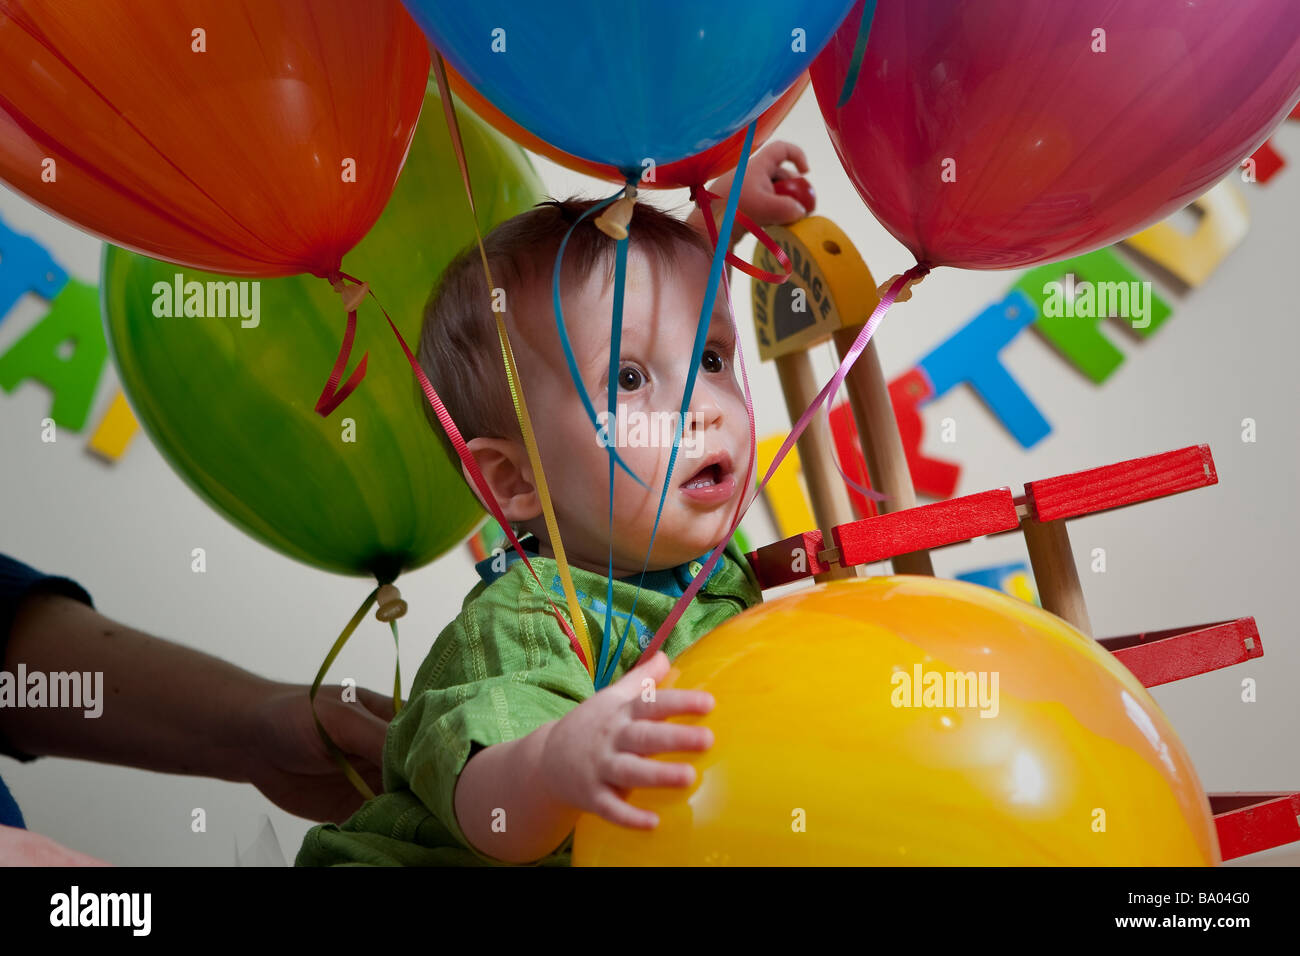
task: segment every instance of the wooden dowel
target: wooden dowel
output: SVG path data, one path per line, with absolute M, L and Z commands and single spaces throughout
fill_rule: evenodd
M 1021 522 L 1039 595 L 1044 609 L 1060 617 L 1091 638 L 1092 631 L 1064 519 L 1044 523 L 1027 516 Z
M 832 541 L 830 529 L 835 525 L 855 520 L 847 490 L 833 462 L 833 442 L 825 414 L 818 413 L 797 440 L 800 461 L 815 517 L 825 541 Z M 775 363 L 792 424 L 811 405 L 820 390 L 817 384 L 810 356 L 802 351 L 776 357 Z M 815 577 L 816 582 L 859 576 L 857 567 L 836 567 Z
M 915 507 L 917 502 L 903 445 L 873 337 L 853 364 L 845 381 L 872 488 L 890 496 L 890 500 L 875 502 L 880 513 L 890 513 Z M 893 557 L 892 563 L 895 573 L 934 576 L 930 553 L 923 550 Z M 832 335 L 841 361 L 848 353 L 861 328 L 843 328 Z

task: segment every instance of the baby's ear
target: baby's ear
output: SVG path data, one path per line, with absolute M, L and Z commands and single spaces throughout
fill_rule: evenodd
M 485 480 L 508 522 L 527 522 L 541 513 L 540 503 L 533 481 L 526 450 L 520 441 L 511 439 L 484 437 L 476 437 L 466 443 Z M 466 478 L 473 489 L 474 485 L 467 473 Z M 482 502 L 490 513 L 486 502 Z

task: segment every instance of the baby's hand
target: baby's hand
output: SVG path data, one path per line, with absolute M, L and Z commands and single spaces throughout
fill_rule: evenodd
M 776 183 L 808 172 L 809 166 L 804 152 L 794 144 L 782 141 L 771 141 L 750 157 L 738 202 L 738 209 L 759 226 L 790 223 L 806 217 L 811 211 L 795 198 L 777 192 Z M 735 174 L 734 170 L 709 183 L 708 189 L 721 198 L 711 202 L 715 223 L 719 224 L 725 211 L 725 202 L 732 188 Z M 688 223 L 702 232 L 706 229 L 698 208 L 688 218 Z M 733 246 L 745 235 L 745 229 L 737 223 L 733 228 L 731 242 Z M 785 166 L 786 162 L 795 163 L 797 174 Z
M 695 781 L 695 771 L 691 765 L 648 759 L 651 754 L 681 751 L 705 751 L 714 743 L 709 728 L 663 722 L 673 715 L 709 713 L 715 702 L 708 692 L 670 689 L 658 690 L 653 687 L 669 670 L 669 659 L 660 651 L 648 661 L 625 674 L 620 680 L 593 695 L 557 722 L 548 735 L 543 756 L 543 779 L 554 799 L 584 811 L 594 813 L 614 824 L 648 830 L 659 824 L 657 814 L 630 805 L 623 799 L 627 790 L 640 787 L 687 787 Z
M 738 204 L 740 209 L 760 226 L 789 223 L 806 217 L 811 211 L 794 198 L 778 193 L 774 184 L 781 179 L 794 178 L 795 174 L 782 164 L 793 162 L 801 175 L 809 171 L 808 159 L 798 146 L 785 141 L 771 141 L 751 157 L 747 167 Z M 733 173 L 718 180 L 718 185 L 727 180 L 725 190 L 719 190 L 716 186 L 712 191 L 725 196 L 731 187 Z
M 779 225 L 802 219 L 810 213 L 799 200 L 776 192 L 776 182 L 780 179 L 791 179 L 798 176 L 783 164 L 792 162 L 801 173 L 809 171 L 809 160 L 795 144 L 775 139 L 749 158 L 749 164 L 745 169 L 745 181 L 740 188 L 740 211 L 762 226 Z M 714 180 L 707 189 L 726 199 L 736 178 L 736 169 Z M 714 214 L 720 218 L 726 207 L 722 200 L 714 200 Z

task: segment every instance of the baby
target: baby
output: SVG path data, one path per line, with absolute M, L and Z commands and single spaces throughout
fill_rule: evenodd
M 611 537 L 613 562 L 612 649 L 628 633 L 609 686 L 598 692 L 552 611 L 551 602 L 571 625 L 535 478 L 512 406 L 477 245 L 464 251 L 444 272 L 427 308 L 418 357 L 528 555 L 541 587 L 513 549 L 478 562 L 480 578 L 454 620 L 442 631 L 415 678 L 409 701 L 390 726 L 384 762 L 384 792 L 344 823 L 310 830 L 297 864 L 568 864 L 578 814 L 589 811 L 623 827 L 654 828 L 656 815 L 626 802 L 627 790 L 640 787 L 687 787 L 695 781 L 692 765 L 652 759 L 652 755 L 706 750 L 713 740 L 707 727 L 665 721 L 671 716 L 707 714 L 714 702 L 706 692 L 667 689 L 643 700 L 643 682 L 663 679 L 672 659 L 720 623 L 762 600 L 754 574 L 732 541 L 658 653 L 639 667 L 637 660 L 709 554 L 724 539 L 743 496 L 751 438 L 725 298 L 719 288 L 659 526 L 650 545 L 708 278 L 711 252 L 698 211 L 685 223 L 640 200 L 633 213 L 617 379 L 618 416 L 597 432 L 587 417 L 568 371 L 551 307 L 551 270 L 564 233 L 594 202 L 546 202 L 498 226 L 484 240 L 494 283 L 505 292 L 505 319 L 572 579 L 597 653 L 605 619 Z M 596 410 L 606 409 L 615 243 L 594 225 L 595 214 L 580 222 L 568 242 L 561 282 L 565 323 L 584 386 Z M 760 225 L 799 219 L 806 210 L 772 189 L 787 159 L 808 170 L 801 150 L 775 142 L 752 158 L 739 204 Z M 608 521 L 609 463 L 606 440 L 646 487 L 615 466 L 613 532 Z M 425 407 L 437 434 L 451 448 L 431 409 Z M 725 196 L 728 176 L 711 187 Z

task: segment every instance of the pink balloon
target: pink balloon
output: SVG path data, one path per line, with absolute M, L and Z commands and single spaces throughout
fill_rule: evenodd
M 843 108 L 838 106 L 858 34 L 863 4 L 860 0 L 810 70 L 818 101 L 840 160 L 869 209 L 922 263 L 976 269 L 1012 269 L 1065 258 L 1114 243 L 1171 214 L 1207 190 L 1253 152 L 1300 100 L 1300 2 L 1283 0 L 879 0 L 857 83 Z

